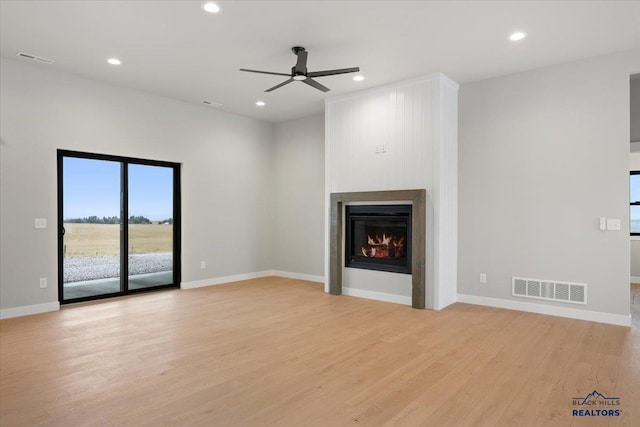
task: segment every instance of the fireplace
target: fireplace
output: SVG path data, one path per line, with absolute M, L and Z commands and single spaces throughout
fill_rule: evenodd
M 346 267 L 411 274 L 411 258 L 412 244 L 411 240 L 412 212 L 412 205 L 347 205 L 345 212 L 345 263 Z
M 343 278 L 344 252 L 350 253 L 351 248 L 347 249 L 344 234 L 346 227 L 346 219 L 344 214 L 347 206 L 354 206 L 355 203 L 359 204 L 368 203 L 372 205 L 383 202 L 411 203 L 411 241 L 407 246 L 411 251 L 411 259 L 412 307 L 419 309 L 425 308 L 426 277 L 425 270 L 426 251 L 425 247 L 426 209 L 426 189 L 414 189 L 412 190 L 401 190 L 331 193 L 330 198 L 329 232 L 328 277 L 328 290 L 333 295 L 341 295 L 343 290 Z

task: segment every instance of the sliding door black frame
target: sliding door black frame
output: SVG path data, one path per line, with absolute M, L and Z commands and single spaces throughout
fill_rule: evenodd
M 175 163 L 127 157 L 63 150 L 58 149 L 57 154 L 57 192 L 58 214 L 57 224 L 58 228 L 58 282 L 59 302 L 63 304 L 87 301 L 171 288 L 176 288 L 180 286 L 181 278 L 181 221 L 180 163 Z M 63 161 L 64 157 L 70 157 L 94 160 L 101 160 L 119 162 L 121 166 L 121 215 L 120 248 L 121 263 L 120 274 L 120 292 L 72 299 L 64 299 L 64 219 L 63 204 L 64 200 L 63 187 Z M 173 169 L 173 283 L 133 290 L 128 289 L 129 268 L 128 263 L 129 214 L 128 209 L 128 164 L 165 167 Z

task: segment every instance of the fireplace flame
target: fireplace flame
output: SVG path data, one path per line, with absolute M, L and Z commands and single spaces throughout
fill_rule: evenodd
M 384 232 L 381 238 L 378 234 L 375 237 L 367 236 L 367 246 L 361 247 L 361 252 L 365 257 L 380 258 L 400 258 L 403 256 L 405 241 L 405 237 L 403 236 L 397 238 L 392 235 L 387 236 Z

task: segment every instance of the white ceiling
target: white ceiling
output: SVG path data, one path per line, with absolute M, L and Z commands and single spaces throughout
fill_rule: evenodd
M 530 1 L 469 1 L 465 2 L 387 1 L 219 1 L 222 11 L 215 15 L 204 13 L 200 1 L 3 1 L 0 5 L 0 47 L 2 56 L 19 60 L 15 54 L 20 51 L 55 60 L 51 66 L 35 62 L 34 66 L 56 69 L 201 105 L 203 99 L 221 103 L 223 110 L 270 121 L 281 121 L 304 116 L 322 111 L 325 98 L 438 71 L 461 83 L 474 81 L 606 53 L 640 48 L 640 1 Z M 239 67 L 288 73 L 296 59 L 289 49 L 297 44 L 309 50 L 308 71 L 358 66 L 366 79 L 356 84 L 348 74 L 317 79 L 333 90 L 325 94 L 297 81 L 269 94 L 262 91 L 283 81 L 284 77 L 239 72 Z M 507 39 L 514 30 L 527 31 L 528 37 L 517 44 Z M 122 66 L 109 66 L 104 60 L 113 56 L 121 58 Z M 264 108 L 254 106 L 258 98 L 268 103 Z

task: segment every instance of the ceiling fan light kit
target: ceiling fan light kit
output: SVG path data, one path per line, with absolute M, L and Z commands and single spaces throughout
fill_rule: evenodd
M 274 72 L 246 69 L 240 69 L 240 71 L 283 76 L 289 77 L 289 79 L 277 85 L 265 90 L 265 92 L 270 92 L 294 81 L 300 81 L 323 92 L 327 92 L 331 90 L 313 79 L 315 77 L 322 77 L 340 74 L 352 73 L 360 71 L 359 67 L 346 68 L 340 69 L 319 71 L 313 72 L 308 72 L 306 68 L 308 53 L 304 47 L 296 46 L 291 49 L 297 57 L 296 63 L 291 69 L 290 74 Z

